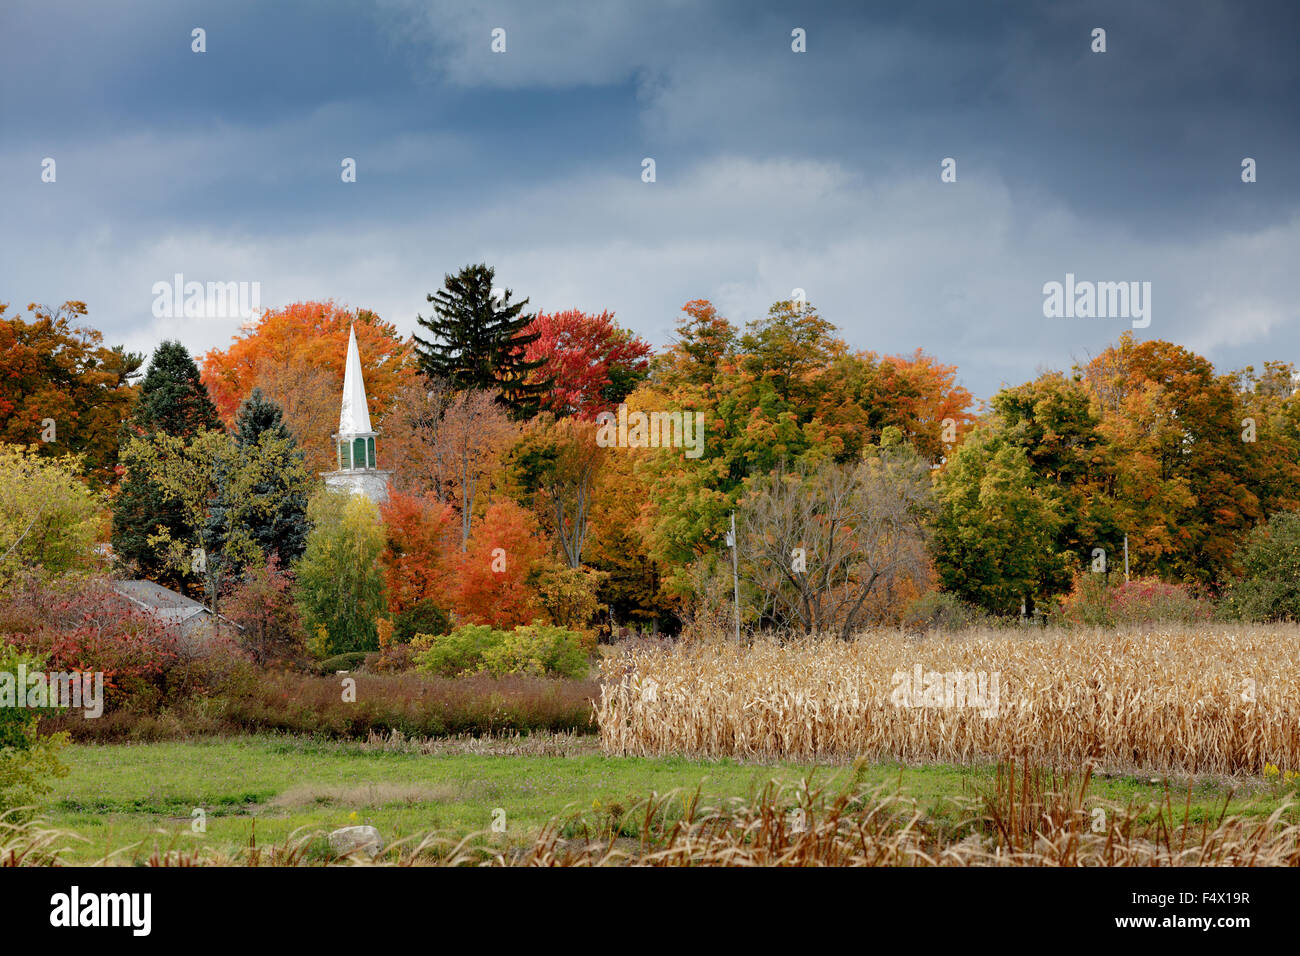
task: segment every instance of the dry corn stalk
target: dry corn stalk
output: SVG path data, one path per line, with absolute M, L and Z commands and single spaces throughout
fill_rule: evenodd
M 1102 631 L 979 631 L 923 639 L 898 632 L 866 632 L 850 642 L 822 639 L 678 645 L 667 649 L 637 649 L 604 660 L 597 718 L 603 750 L 608 754 L 722 756 L 747 758 L 840 759 L 862 756 L 879 759 L 965 763 L 1015 756 L 1048 765 L 1079 766 L 1089 758 L 1103 765 L 1188 773 L 1260 773 L 1269 762 L 1283 769 L 1300 769 L 1300 626 L 1181 626 L 1148 630 Z M 998 676 L 996 707 L 898 704 L 899 674 L 914 675 L 918 664 L 923 674 L 950 674 Z

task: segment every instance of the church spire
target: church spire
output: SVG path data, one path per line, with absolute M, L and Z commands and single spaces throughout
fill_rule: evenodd
M 372 433 L 365 388 L 354 326 L 350 326 L 339 426 L 338 432 L 340 436 L 352 436 Z
M 367 496 L 373 501 L 380 502 L 387 499 L 387 482 L 391 472 L 378 469 L 377 465 L 375 441 L 377 434 L 372 428 L 355 330 L 352 325 L 349 334 L 338 432 L 333 437 L 336 444 L 337 469 L 324 475 L 327 486 Z

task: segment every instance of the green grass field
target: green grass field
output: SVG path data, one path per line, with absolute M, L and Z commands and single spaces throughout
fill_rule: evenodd
M 611 758 L 600 755 L 592 737 L 539 737 L 513 741 L 448 740 L 419 747 L 388 749 L 294 737 L 255 736 L 168 743 L 70 746 L 64 755 L 71 774 L 57 781 L 39 811 L 47 824 L 82 835 L 87 842 L 70 844 L 69 861 L 91 862 L 119 850 L 121 863 L 147 859 L 153 850 L 211 848 L 228 852 L 255 839 L 259 847 L 279 843 L 299 828 L 321 832 L 351 824 L 373 824 L 388 841 L 434 831 L 457 838 L 489 828 L 495 808 L 506 810 L 507 835 L 492 839 L 515 845 L 530 839 L 549 818 L 583 812 L 594 816 L 634 804 L 651 793 L 701 788 L 705 804 L 753 795 L 771 779 L 793 786 L 811 772 L 814 785 L 844 786 L 854 774 L 848 766 L 763 765 L 666 759 Z M 912 798 L 924 813 L 937 817 L 960 815 L 952 797 L 971 796 L 992 783 L 994 768 L 879 764 L 859 768 L 861 782 Z M 1236 791 L 1229 812 L 1244 815 L 1267 814 L 1286 796 L 1261 780 L 1193 780 L 1192 817 L 1217 816 L 1230 789 Z M 1144 805 L 1165 799 L 1164 784 L 1149 776 L 1095 777 L 1088 802 L 1096 806 Z M 1181 818 L 1188 781 L 1171 781 L 1171 798 Z M 206 834 L 191 833 L 191 814 L 198 807 L 206 813 Z

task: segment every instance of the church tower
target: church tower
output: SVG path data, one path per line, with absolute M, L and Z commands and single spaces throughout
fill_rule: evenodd
M 372 430 L 354 326 L 350 328 L 338 432 L 332 436 L 336 446 L 337 470 L 322 474 L 328 487 L 356 494 L 363 494 L 377 504 L 387 499 L 387 485 L 391 472 L 377 469 L 375 441 L 379 434 Z

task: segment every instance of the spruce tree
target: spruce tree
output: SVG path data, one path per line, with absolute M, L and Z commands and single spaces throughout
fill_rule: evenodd
M 251 394 L 240 406 L 235 423 L 235 441 L 243 456 L 255 449 L 267 434 L 276 442 L 275 456 L 282 462 L 276 474 L 254 485 L 253 495 L 259 502 L 249 533 L 267 557 L 277 554 L 281 567 L 287 567 L 298 559 L 305 549 L 309 528 L 306 516 L 308 489 L 303 452 L 283 420 L 281 408 L 255 387 Z
M 178 341 L 165 341 L 155 351 L 141 386 L 139 397 L 131 416 L 122 426 L 119 445 L 123 447 L 130 436 L 146 438 L 160 432 L 189 438 L 204 429 L 221 429 L 222 425 L 196 365 L 186 349 Z M 136 565 L 138 574 L 165 584 L 196 587 L 197 579 L 182 575 L 167 566 L 147 540 L 161 525 L 176 538 L 189 537 L 190 532 L 176 507 L 165 502 L 158 488 L 147 477 L 128 473 L 113 504 L 112 543 L 119 561 Z
M 435 306 L 433 317 L 416 316 L 420 325 L 432 333 L 432 342 L 415 336 L 419 367 L 427 377 L 448 380 L 454 388 L 487 390 L 499 393 L 501 402 L 517 418 L 530 418 L 538 412 L 541 397 L 550 391 L 551 381 L 529 381 L 530 373 L 544 365 L 544 360 L 525 361 L 524 348 L 538 339 L 538 334 L 525 331 L 536 316 L 522 312 L 529 299 L 510 304 L 511 290 L 505 290 L 499 303 L 491 296 L 496 271 L 484 264 L 464 266 L 456 276 L 445 275 L 444 288 L 426 297 Z
M 164 341 L 155 352 L 146 373 L 130 423 L 137 433 L 142 435 L 163 432 L 168 434 L 189 437 L 204 429 L 221 429 L 222 425 L 215 406 L 201 380 L 198 367 L 184 346 L 179 341 Z

